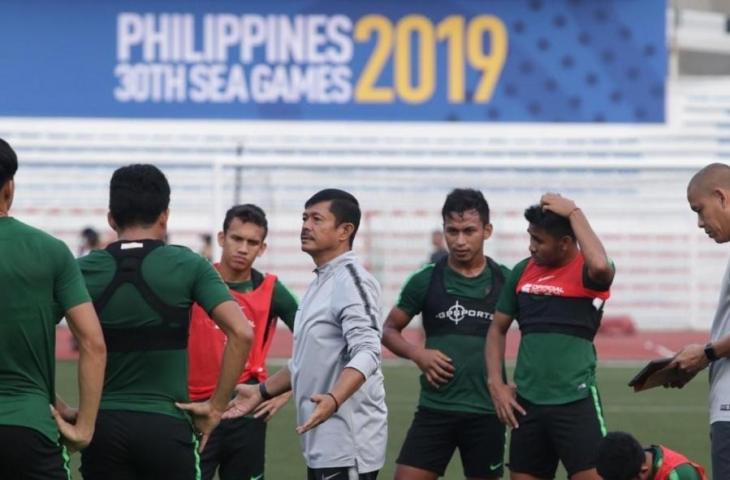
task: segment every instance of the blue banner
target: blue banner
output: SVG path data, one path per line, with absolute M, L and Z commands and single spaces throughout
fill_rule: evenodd
M 664 122 L 665 116 L 666 42 L 665 38 L 666 0 L 558 0 L 424 1 L 418 2 L 325 0 L 317 1 L 152 1 L 130 0 L 108 1 L 5 0 L 0 17 L 0 116 L 37 116 L 321 120 L 533 122 Z

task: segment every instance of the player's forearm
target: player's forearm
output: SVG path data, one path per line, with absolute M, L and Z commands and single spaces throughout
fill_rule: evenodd
M 502 373 L 505 355 L 506 333 L 497 323 L 492 322 L 488 331 L 487 340 L 485 343 L 485 358 L 487 370 L 487 380 L 488 384 L 504 384 Z
M 717 356 L 721 358 L 726 357 L 730 357 L 730 334 L 722 337 L 716 341 L 712 343 L 713 348 Z
M 237 381 L 243 370 L 248 353 L 248 342 L 243 344 L 229 339 L 226 345 L 223 355 L 220 373 L 216 387 L 210 399 L 211 405 L 217 410 L 222 412 L 226 409 Z
M 324 393 L 329 393 L 334 396 L 339 406 L 340 406 L 348 399 L 364 384 L 366 379 L 364 374 L 358 370 L 353 368 L 344 368 L 336 383 L 330 392 L 321 392 Z
M 251 348 L 252 337 L 251 328 L 245 318 L 235 321 L 221 322 L 226 326 L 223 330 L 228 338 L 226 342 L 226 347 L 223 351 L 223 358 L 221 361 L 221 370 L 215 390 L 210 398 L 211 405 L 217 410 L 221 412 L 227 408 L 231 396 L 246 363 L 246 359 Z M 242 317 L 239 309 L 238 313 Z
M 265 385 L 267 391 L 272 397 L 280 395 L 291 390 L 291 377 L 288 365 L 279 370 L 273 375 L 266 380 Z
M 232 301 L 228 301 L 221 304 L 213 310 L 212 317 L 216 323 L 227 336 L 227 340 L 221 363 L 221 369 L 216 387 L 210 399 L 211 406 L 221 412 L 226 409 L 234 388 L 243 370 L 251 346 L 253 335 L 248 320 L 244 317 L 238 304 Z
M 79 428 L 89 431 L 93 430 L 99 408 L 104 379 L 107 352 L 103 338 L 99 335 L 79 339 L 78 383 L 79 389 L 79 406 L 76 424 Z
M 572 228 L 575 234 L 587 267 L 592 279 L 597 280 L 603 280 L 608 282 L 612 279 L 613 271 L 603 245 L 598 236 L 594 232 L 582 210 L 576 207 L 568 216 Z
M 384 329 L 382 343 L 387 348 L 398 357 L 414 360 L 414 356 L 422 347 L 409 342 L 403 337 L 402 332 L 392 327 L 386 325 Z

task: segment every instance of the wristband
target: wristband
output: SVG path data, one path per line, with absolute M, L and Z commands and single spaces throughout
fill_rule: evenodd
M 269 400 L 274 397 L 269 393 L 267 389 L 266 390 L 265 382 L 261 382 L 260 384 L 259 382 L 259 392 L 263 400 Z
M 704 349 L 704 353 L 709 362 L 713 362 L 719 359 L 719 358 L 711 342 L 706 345 Z
M 339 403 L 336 398 L 331 392 L 327 392 L 326 395 L 328 395 L 332 398 L 335 403 L 335 412 L 337 412 L 339 408 Z
M 574 212 L 582 210 L 579 208 L 581 207 L 576 207 L 572 210 L 571 210 L 567 217 L 568 218 L 570 218 Z

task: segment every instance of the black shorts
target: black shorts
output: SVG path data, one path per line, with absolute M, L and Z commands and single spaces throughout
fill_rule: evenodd
M 201 454 L 202 480 L 213 480 L 217 467 L 220 480 L 231 480 L 248 479 L 264 480 L 264 474 L 266 431 L 266 424 L 263 420 L 250 417 L 243 417 L 234 419 L 223 420 L 213 432 L 208 441 L 204 450 Z
M 355 467 L 337 467 L 335 468 L 328 468 L 316 469 L 308 468 L 307 473 L 307 480 L 377 480 L 377 478 L 379 471 L 357 474 Z
M 71 479 L 68 464 L 69 458 L 64 447 L 55 442 L 53 442 L 40 432 L 28 427 L 1 425 L 0 433 L 0 478 L 4 480 L 67 480 Z
M 100 410 L 97 418 L 95 432 L 92 442 L 81 454 L 81 472 L 85 480 L 151 480 L 167 478 L 179 480 L 194 480 L 199 478 L 200 471 L 197 452 L 198 442 L 188 421 L 162 414 L 139 412 L 107 410 Z
M 441 411 L 419 407 L 415 413 L 414 418 L 396 462 L 401 465 L 410 466 L 443 475 L 455 449 L 459 449 L 465 477 L 496 478 L 502 476 L 505 441 L 505 428 L 495 414 L 477 414 Z
M 559 460 L 562 462 L 569 476 L 585 470 L 595 468 L 596 454 L 600 442 L 605 434 L 605 428 L 602 415 L 602 409 L 597 392 L 582 400 L 561 405 L 536 405 L 518 396 L 517 400 L 527 413 L 523 416 L 518 415 L 519 428 L 512 430 L 510 445 L 509 467 L 512 472 L 524 473 L 545 479 L 554 478 Z

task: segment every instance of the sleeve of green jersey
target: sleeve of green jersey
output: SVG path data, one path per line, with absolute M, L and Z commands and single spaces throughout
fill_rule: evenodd
M 60 241 L 54 240 L 55 246 L 49 250 L 49 254 L 53 256 L 51 264 L 55 265 L 54 284 L 54 293 L 55 301 L 60 305 L 64 312 L 83 303 L 90 302 L 91 300 L 81 273 L 79 266 L 67 246 Z
M 233 300 L 227 286 L 223 281 L 219 274 L 207 260 L 199 255 L 195 254 L 195 258 L 198 263 L 197 272 L 193 287 L 193 300 L 201 306 L 210 315 L 217 306 L 226 301 Z
M 589 277 L 588 273 L 588 269 L 586 265 L 584 265 L 583 270 L 583 285 L 587 288 L 601 292 L 606 291 L 610 289 L 611 284 L 605 285 L 600 284 L 595 282 Z M 608 260 L 611 267 L 615 273 L 615 265 L 613 260 L 609 256 Z
M 684 464 L 675 468 L 668 478 L 674 480 L 702 480 L 702 478 L 695 468 L 688 464 Z
M 293 330 L 296 314 L 298 307 L 298 299 L 295 294 L 277 279 L 274 288 L 272 303 L 272 313 L 283 321 L 287 325 L 290 330 Z
M 512 270 L 506 280 L 501 292 L 496 308 L 497 311 L 504 313 L 513 317 L 516 316 L 518 310 L 517 299 L 517 295 L 515 291 L 516 286 L 529 260 L 530 259 L 525 259 L 517 264 Z
M 401 290 L 395 306 L 412 317 L 420 313 L 424 304 L 432 275 L 434 264 L 428 264 L 411 274 L 406 280 Z

